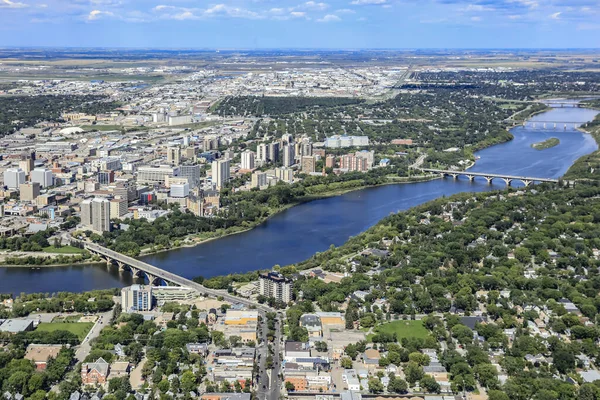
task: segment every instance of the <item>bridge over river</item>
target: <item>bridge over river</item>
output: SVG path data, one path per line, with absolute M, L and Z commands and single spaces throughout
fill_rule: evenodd
M 266 312 L 273 311 L 269 306 L 239 297 L 217 290 L 211 289 L 191 280 L 136 259 L 125 255 L 94 243 L 72 240 L 72 242 L 81 245 L 91 253 L 96 254 L 106 260 L 107 264 L 111 264 L 116 263 L 121 271 L 129 271 L 136 277 L 140 277 L 145 276 L 151 284 L 160 284 L 160 280 L 166 283 L 190 288 L 204 295 L 216 297 L 221 296 L 225 300 L 232 303 L 240 303 Z
M 451 176 L 455 179 L 462 175 L 468 177 L 471 182 L 477 177 L 483 177 L 487 180 L 488 184 L 492 183 L 493 179 L 502 179 L 508 187 L 513 180 L 521 181 L 526 187 L 535 182 L 558 183 L 558 179 L 534 177 L 518 176 L 477 172 L 446 170 L 422 168 L 419 168 L 421 171 L 440 174 L 442 177 Z

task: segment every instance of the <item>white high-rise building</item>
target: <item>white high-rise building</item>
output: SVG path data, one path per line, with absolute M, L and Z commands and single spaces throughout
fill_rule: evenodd
M 241 154 L 241 168 L 245 170 L 251 170 L 255 168 L 255 157 L 254 152 L 247 150 Z
M 229 182 L 230 176 L 230 160 L 226 159 L 227 160 L 218 160 L 212 162 L 212 183 L 216 185 L 217 188 L 222 188 L 225 184 Z
M 123 288 L 121 292 L 121 301 L 122 311 L 126 313 L 144 311 L 151 311 L 153 303 L 152 291 L 152 287 L 138 284 L 131 285 L 133 286 Z
M 293 181 L 293 171 L 292 169 L 287 167 L 282 167 L 284 168 L 276 168 L 275 171 L 275 176 L 280 180 L 287 183 L 292 183 Z
M 283 147 L 283 156 L 282 160 L 283 164 L 284 167 L 288 167 L 293 165 L 295 161 L 295 149 L 293 145 L 287 145 Z
M 259 144 L 257 147 L 257 159 L 263 162 L 265 162 L 269 160 L 269 146 L 270 145 L 262 143 L 264 144 Z
M 93 231 L 100 232 L 110 231 L 110 201 L 104 198 L 95 198 L 93 199 L 86 199 L 81 204 L 81 223 L 84 227 L 89 228 Z
M 251 181 L 251 186 L 254 188 L 258 188 L 263 187 L 267 185 L 267 174 L 264 172 L 256 171 L 252 174 Z
M 8 168 L 4 173 L 4 185 L 11 189 L 19 189 L 21 184 L 25 183 L 26 177 L 25 171 L 20 168 Z
M 53 174 L 51 170 L 46 168 L 35 168 L 31 173 L 31 181 L 34 183 L 39 183 L 42 188 L 53 186 L 54 182 Z

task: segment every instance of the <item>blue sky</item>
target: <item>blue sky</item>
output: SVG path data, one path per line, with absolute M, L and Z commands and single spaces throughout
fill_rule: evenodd
M 317 0 L 311 1 L 269 0 L 0 0 L 0 46 L 152 47 L 157 48 L 600 48 L 600 0 Z

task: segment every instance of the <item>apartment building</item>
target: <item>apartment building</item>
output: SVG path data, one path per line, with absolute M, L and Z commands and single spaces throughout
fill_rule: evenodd
M 274 298 L 285 303 L 289 303 L 292 299 L 292 282 L 279 273 L 273 272 L 261 273 L 259 276 L 259 293 L 264 296 Z

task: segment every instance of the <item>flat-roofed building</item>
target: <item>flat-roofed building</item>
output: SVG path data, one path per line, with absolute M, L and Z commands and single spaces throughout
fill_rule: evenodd
M 63 345 L 30 344 L 29 344 L 26 351 L 24 358 L 31 361 L 35 364 L 37 370 L 45 370 L 48 362 L 51 358 L 54 359 L 57 357 L 60 351 L 63 347 Z
M 277 272 L 270 272 L 268 273 L 261 273 L 259 276 L 259 293 L 264 296 L 274 298 L 285 303 L 289 303 L 292 299 L 292 282 Z
M 19 188 L 20 196 L 20 200 L 25 201 L 34 201 L 40 194 L 40 184 L 36 182 L 31 182 L 29 183 L 25 183 L 21 184 Z
M 226 311 L 225 322 L 224 320 L 225 325 L 246 325 L 250 323 L 258 323 L 258 311 L 254 310 L 235 310 L 229 309 Z

